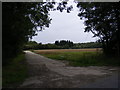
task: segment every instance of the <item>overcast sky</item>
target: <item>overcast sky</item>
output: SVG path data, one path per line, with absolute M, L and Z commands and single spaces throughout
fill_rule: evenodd
M 52 11 L 50 12 L 50 16 L 52 19 L 50 26 L 50 27 L 45 29 L 44 31 L 38 32 L 38 35 L 33 37 L 32 41 L 37 41 L 39 44 L 40 42 L 44 44 L 49 43 L 53 43 L 57 40 L 69 40 L 74 42 L 75 43 L 91 42 L 98 40 L 96 39 L 98 38 L 93 38 L 93 34 L 89 32 L 88 34 L 88 32 L 84 32 L 84 28 L 85 28 L 84 24 L 84 20 L 80 20 L 80 19 L 77 15 L 79 11 L 78 12 L 78 8 L 77 8 L 75 3 L 70 2 L 70 5 L 71 3 L 74 7 L 73 6 L 74 10 L 72 11 L 70 12 L 72 13 L 67 13 L 66 11 L 62 12 L 58 11 Z

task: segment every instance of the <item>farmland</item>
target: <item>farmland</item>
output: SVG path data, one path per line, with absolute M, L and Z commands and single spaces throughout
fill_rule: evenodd
M 95 48 L 91 48 L 93 49 L 54 49 L 42 50 L 34 50 L 34 51 L 39 53 L 43 53 L 46 52 L 44 53 L 51 52 L 51 53 L 54 52 L 87 52 L 92 51 L 90 52 L 94 51 L 92 52 L 98 51 L 102 51 L 102 49 L 100 48 L 95 49 L 97 48 Z
M 102 53 L 102 49 L 100 48 L 96 49 L 94 48 L 92 49 L 59 49 L 43 50 L 34 50 L 33 52 L 37 53 L 38 54 L 42 55 L 48 58 L 54 59 L 55 60 L 68 61 L 69 63 L 69 65 L 76 66 L 118 66 L 120 62 L 119 59 L 120 58 L 111 57 L 107 57 Z

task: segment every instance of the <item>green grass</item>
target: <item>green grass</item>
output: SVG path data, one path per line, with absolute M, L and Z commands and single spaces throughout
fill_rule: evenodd
M 27 69 L 27 64 L 26 63 L 24 54 L 21 54 L 19 55 L 15 58 L 14 59 L 12 62 L 9 62 L 11 63 L 6 66 L 4 66 L 2 72 L 3 72 L 2 75 L 2 86 L 5 87 L 16 87 L 23 82 L 26 78 L 27 76 L 28 78 Z
M 78 52 L 53 52 L 55 53 L 51 52 L 47 53 L 48 52 L 44 53 L 40 53 L 36 51 L 36 53 L 38 53 L 46 57 L 57 60 L 64 60 L 69 61 L 69 64 L 73 66 L 119 66 L 120 64 L 120 60 L 119 60 L 120 58 L 111 57 L 107 57 L 103 54 L 101 53 L 103 52 L 95 52 L 97 51 L 93 52 L 89 52 L 91 51 L 87 52 L 87 51 L 85 52 L 82 51 Z

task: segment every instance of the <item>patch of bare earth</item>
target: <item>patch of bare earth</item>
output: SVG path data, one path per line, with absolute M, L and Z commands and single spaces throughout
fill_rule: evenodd
M 66 63 L 63 62 L 50 59 L 44 57 L 29 51 L 26 51 L 26 58 L 28 63 L 29 77 L 24 81 L 22 85 L 19 86 L 19 88 L 24 88 L 22 87 L 31 88 L 80 88 L 82 86 L 92 82 L 95 82 L 97 79 L 106 77 L 112 75 L 113 73 L 118 71 L 118 67 L 110 67 L 104 66 L 100 67 L 96 66 L 82 67 L 75 67 L 67 66 Z

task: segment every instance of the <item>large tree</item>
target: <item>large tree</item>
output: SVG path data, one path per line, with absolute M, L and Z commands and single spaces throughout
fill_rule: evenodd
M 49 16 L 49 12 L 53 7 L 53 3 L 25 3 L 9 2 L 5 2 L 3 3 L 2 4 L 2 18 L 3 40 L 3 50 L 2 48 L 3 54 L 3 64 L 6 64 L 7 60 L 14 57 L 15 56 L 22 50 L 22 47 L 25 42 L 29 40 L 28 39 L 35 35 L 36 35 L 36 31 L 41 30 L 45 27 L 49 27 L 50 22 L 51 20 Z
M 86 27 L 85 30 L 85 32 L 90 32 L 90 31 L 94 34 L 95 38 L 96 36 L 100 38 L 99 41 L 102 42 L 104 53 L 107 55 L 116 55 L 120 56 L 120 23 L 119 25 L 120 21 L 120 9 L 119 7 L 120 3 L 118 2 L 111 3 L 109 2 L 110 3 L 102 2 L 101 3 L 95 2 L 86 2 L 88 3 L 84 2 L 85 3 L 81 2 L 80 4 L 80 1 L 77 5 L 78 9 L 79 7 L 80 13 L 78 15 L 82 20 L 84 17 Z
M 3 37 L 3 41 L 2 45 L 3 47 L 2 52 L 3 50 L 3 55 L 2 60 L 3 58 L 3 64 L 5 64 L 10 61 L 9 59 L 14 57 L 20 52 L 21 52 L 23 46 L 25 42 L 27 42 L 29 38 L 32 38 L 32 36 L 36 35 L 36 32 L 39 31 L 43 30 L 45 27 L 49 27 L 49 23 L 50 24 L 52 19 L 49 16 L 49 11 L 51 10 L 55 10 L 54 6 L 55 2 L 27 2 L 29 3 L 23 2 L 5 2 L 3 3 L 2 4 L 2 21 Z M 66 9 L 68 13 L 72 8 L 73 7 L 69 7 L 65 5 L 68 3 L 64 2 L 60 2 L 62 3 L 58 3 L 58 5 L 56 9 L 57 10 L 64 11 L 62 10 Z

